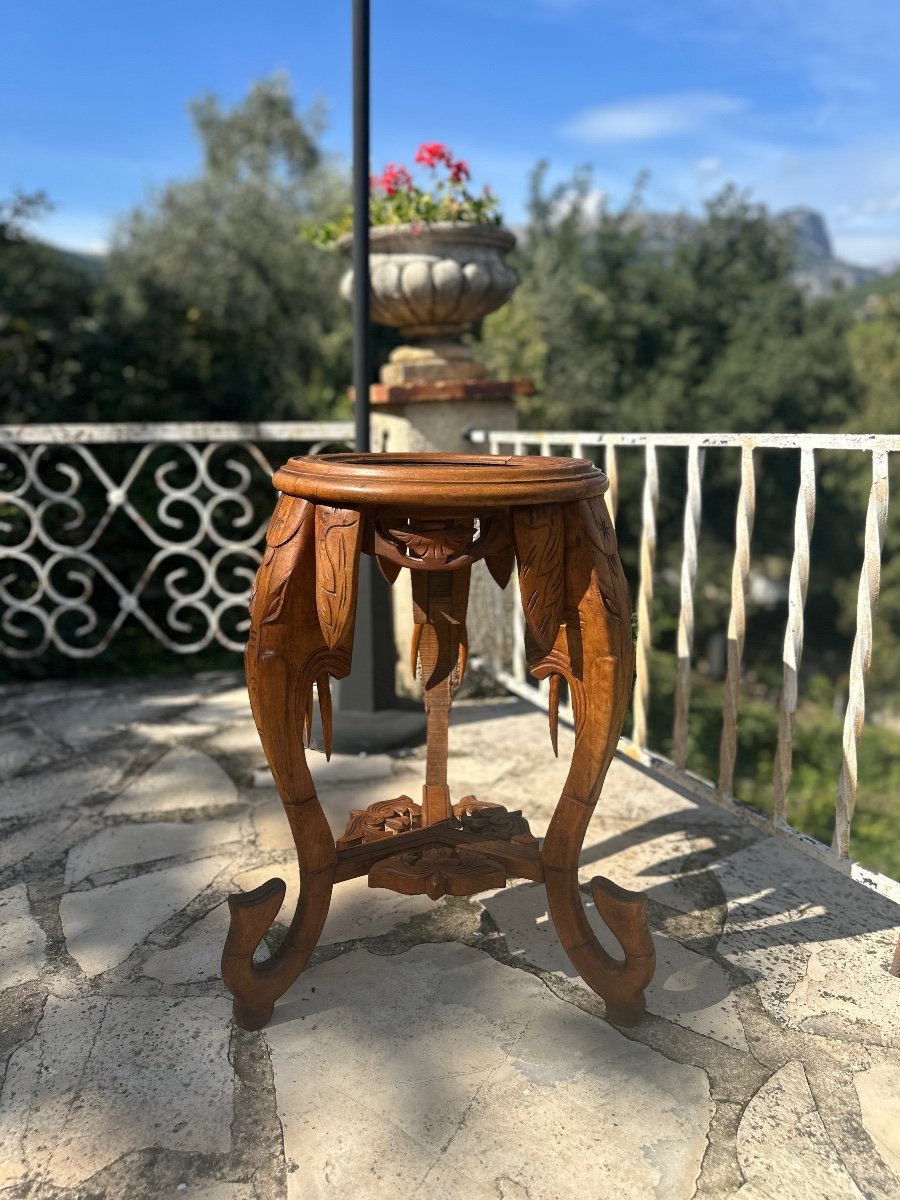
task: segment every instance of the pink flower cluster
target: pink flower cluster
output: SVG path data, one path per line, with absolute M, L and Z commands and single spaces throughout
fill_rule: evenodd
M 379 187 L 385 191 L 386 195 L 391 196 L 400 191 L 412 192 L 413 184 L 411 175 L 405 167 L 394 164 L 388 164 L 380 177 L 372 176 L 370 182 L 372 187 Z
M 450 175 L 451 182 L 457 185 L 466 181 L 471 177 L 467 162 L 463 160 L 454 160 L 448 147 L 441 143 L 422 143 L 415 154 L 415 161 L 432 169 L 441 164 L 446 165 Z
M 441 143 L 421 143 L 415 155 L 415 162 L 434 170 L 441 165 L 447 166 L 451 185 L 461 185 L 470 179 L 470 171 L 467 161 L 460 159 L 454 159 L 448 147 Z M 381 175 L 371 177 L 371 186 L 382 189 L 389 198 L 401 191 L 409 192 L 413 191 L 413 181 L 409 170 L 404 166 L 391 163 L 387 165 Z

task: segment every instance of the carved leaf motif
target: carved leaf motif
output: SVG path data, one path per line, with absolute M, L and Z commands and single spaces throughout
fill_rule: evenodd
M 597 576 L 597 584 L 605 609 L 614 618 L 620 621 L 622 616 L 613 580 L 619 574 L 619 562 L 615 532 L 611 522 L 602 496 L 597 496 L 581 503 L 583 524 L 587 537 L 601 556 L 595 560 L 595 568 Z
M 262 619 L 262 624 L 270 624 L 276 622 L 280 616 L 283 608 L 287 592 L 287 588 L 290 581 L 290 575 L 286 573 L 269 592 L 266 598 L 267 602 L 266 609 Z
M 421 826 L 421 807 L 405 794 L 393 800 L 376 802 L 364 810 L 352 810 L 345 831 L 336 844 L 339 849 L 354 845 L 382 840 L 402 832 L 406 832 Z
M 560 694 L 562 679 L 560 675 L 554 673 L 549 678 L 549 706 L 548 710 L 550 733 L 554 756 L 558 758 L 558 721 Z
M 510 811 L 500 805 L 480 801 L 470 796 L 453 806 L 454 818 L 459 827 L 465 831 L 485 838 L 509 841 L 520 844 L 537 844 L 537 839 L 531 833 L 529 823 L 520 810 Z
M 326 761 L 330 761 L 332 751 L 333 737 L 332 699 L 330 689 L 330 682 L 328 672 L 324 671 L 317 678 L 317 693 L 319 702 L 320 716 L 323 733 L 323 746 L 326 757 Z
M 434 901 L 444 895 L 465 896 L 492 888 L 506 886 L 506 871 L 502 865 L 466 847 L 434 846 L 419 850 L 411 850 L 383 860 L 371 868 L 368 878 L 370 887 L 382 887 L 408 895 L 426 894 Z
M 361 515 L 358 511 L 318 505 L 316 509 L 316 599 L 319 622 L 323 637 L 329 649 L 335 648 L 351 633 L 355 614 L 359 559 L 362 531 Z
M 515 561 L 515 551 L 511 542 L 494 553 L 485 556 L 485 562 L 492 576 L 501 588 L 505 588 L 509 581 Z
M 554 644 L 562 618 L 564 595 L 564 532 L 562 508 L 558 505 L 518 507 L 514 511 L 514 529 L 519 568 L 520 589 L 525 620 L 540 653 L 547 654 Z
M 582 502 L 583 506 L 584 521 L 587 534 L 591 541 L 603 554 L 617 556 L 618 552 L 615 531 L 609 516 L 603 496 L 595 496 L 586 501 Z
M 283 545 L 293 537 L 300 529 L 309 513 L 311 505 L 307 501 L 283 494 L 277 504 L 268 528 L 266 541 L 268 547 L 273 548 Z
M 471 547 L 475 527 L 471 520 L 456 521 L 448 519 L 442 520 L 410 522 L 409 526 L 403 527 L 382 528 L 378 531 L 388 543 L 404 551 L 410 558 L 438 565 L 447 565 Z

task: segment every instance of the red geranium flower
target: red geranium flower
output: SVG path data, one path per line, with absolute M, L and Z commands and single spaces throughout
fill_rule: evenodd
M 462 159 L 457 161 L 448 161 L 451 182 L 455 184 L 459 184 L 466 181 L 470 178 L 470 172 L 467 163 Z
M 415 161 L 430 168 L 436 167 L 439 163 L 446 162 L 449 166 L 451 161 L 450 152 L 443 143 L 424 143 L 419 146 L 415 156 Z
M 389 197 L 401 190 L 410 191 L 413 185 L 411 175 L 405 167 L 394 164 L 388 164 L 377 183 Z

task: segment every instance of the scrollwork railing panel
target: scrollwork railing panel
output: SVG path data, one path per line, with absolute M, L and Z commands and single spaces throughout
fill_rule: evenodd
M 271 477 L 273 465 L 292 454 L 347 447 L 353 437 L 350 423 L 297 423 L 258 426 L 198 425 L 0 427 L 0 655 L 13 660 L 36 659 L 51 651 L 75 660 L 102 655 L 127 628 L 137 626 L 169 652 L 191 655 L 213 645 L 240 652 L 248 625 L 246 606 L 261 553 L 272 502 Z

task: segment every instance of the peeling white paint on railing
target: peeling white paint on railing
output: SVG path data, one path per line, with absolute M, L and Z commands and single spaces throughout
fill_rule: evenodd
M 865 682 L 872 658 L 874 621 L 880 588 L 881 558 L 888 510 L 889 492 L 888 453 L 881 449 L 873 454 L 872 483 L 866 512 L 864 560 L 859 582 L 856 615 L 856 628 L 850 667 L 849 694 L 843 729 L 843 762 L 838 788 L 834 848 L 843 859 L 849 857 L 851 824 L 854 812 L 858 779 L 858 749 L 865 717 Z
M 810 573 L 810 545 L 816 505 L 814 450 L 807 448 L 801 450 L 799 487 L 794 519 L 794 549 L 790 571 L 788 609 L 783 652 L 783 681 L 779 704 L 779 726 L 773 778 L 773 819 L 777 824 L 787 821 L 787 798 L 792 771 L 794 720 L 798 702 L 798 683 L 804 639 L 804 613 Z
M 873 627 L 880 583 L 880 565 L 887 518 L 889 456 L 900 451 L 900 435 L 852 434 L 722 434 L 554 432 L 471 431 L 470 439 L 494 453 L 536 454 L 602 452 L 611 487 L 607 499 L 614 515 L 618 499 L 618 450 L 641 447 L 645 454 L 638 610 L 638 680 L 635 692 L 634 738 L 622 742 L 623 752 L 639 759 L 671 783 L 714 799 L 775 833 L 791 837 L 800 847 L 900 902 L 900 884 L 863 869 L 849 859 L 851 828 L 858 783 L 858 750 L 866 709 L 865 683 L 873 652 Z M 816 452 L 829 450 L 869 455 L 872 466 L 872 482 L 866 515 L 864 559 L 859 582 L 856 626 L 843 731 L 843 763 L 838 784 L 834 846 L 827 847 L 793 830 L 788 823 L 795 715 L 799 699 L 799 677 L 804 639 L 804 611 L 810 576 L 810 544 L 816 508 Z M 794 520 L 794 547 L 790 570 L 771 816 L 748 809 L 732 797 L 739 730 L 738 716 L 746 624 L 747 587 L 750 568 L 750 542 L 756 506 L 754 456 L 756 450 L 799 452 L 800 478 Z M 704 452 L 731 448 L 741 450 L 741 486 L 737 505 L 723 722 L 717 786 L 702 780 L 689 770 L 690 676 L 694 629 L 694 602 L 702 505 L 702 464 Z M 684 515 L 672 762 L 647 745 L 647 714 L 650 702 L 649 656 L 653 643 L 652 609 L 658 482 L 657 451 L 668 446 L 686 451 L 688 484 Z M 497 678 L 520 696 L 538 703 L 540 694 L 528 679 L 524 655 L 519 651 L 509 671 L 501 670 Z M 571 711 L 561 706 L 560 719 L 572 721 Z
M 645 447 L 645 468 L 642 498 L 642 517 L 640 551 L 640 568 L 637 609 L 638 621 L 636 652 L 636 678 L 633 701 L 633 727 L 632 740 L 639 754 L 648 746 L 647 728 L 650 698 L 650 664 L 654 573 L 656 556 L 656 518 L 659 495 L 659 473 L 655 446 L 648 443 Z
M 690 700 L 691 672 L 694 630 L 694 589 L 698 567 L 698 549 L 702 508 L 701 485 L 705 451 L 697 446 L 688 446 L 687 467 L 687 491 L 684 514 L 683 535 L 684 548 L 680 584 L 680 607 L 677 640 L 675 711 L 673 730 L 673 758 L 676 766 L 683 768 L 686 764 Z
M 39 445 L 99 445 L 120 444 L 278 442 L 295 443 L 345 443 L 352 434 L 352 422 L 332 421 L 288 422 L 210 422 L 39 424 L 0 425 L 0 444 Z
M 741 454 L 741 483 L 737 506 L 735 548 L 732 571 L 731 590 L 731 604 L 727 636 L 727 664 L 722 732 L 720 746 L 718 787 L 721 794 L 730 796 L 733 792 L 733 780 L 737 749 L 737 729 L 741 687 L 741 673 L 746 630 L 746 593 L 750 567 L 750 544 L 755 514 L 755 477 L 752 447 L 744 445 Z
M 93 658 L 104 652 L 132 618 L 166 649 L 185 655 L 215 643 L 236 651 L 243 648 L 247 603 L 271 506 L 268 482 L 273 468 L 260 446 L 284 443 L 283 457 L 348 443 L 354 434 L 350 422 L 0 425 L 0 607 L 0 655 L 16 659 L 36 658 L 51 648 L 71 659 Z M 129 578 L 123 568 L 126 549 L 132 561 Z M 251 488 L 264 498 L 254 503 Z

